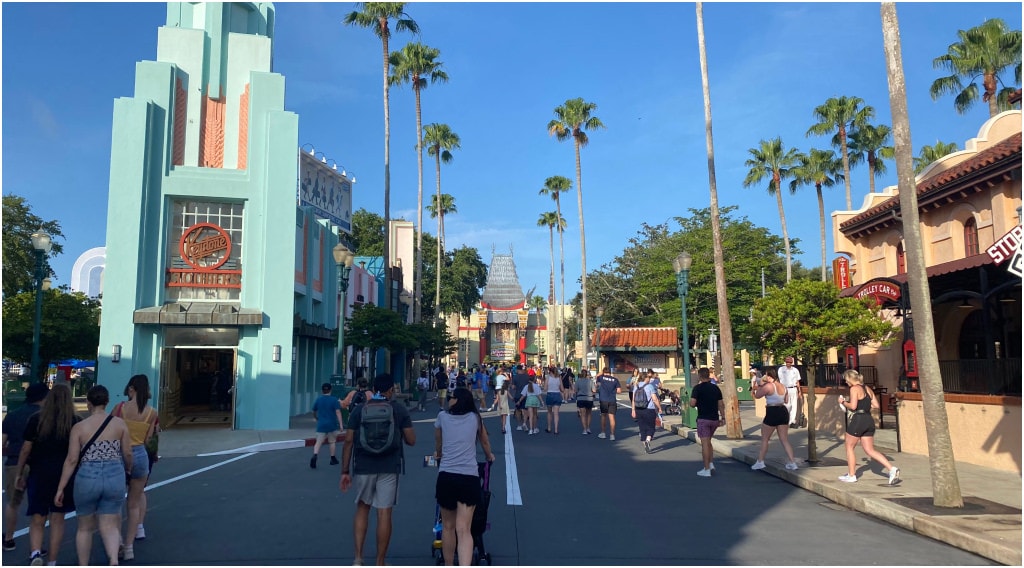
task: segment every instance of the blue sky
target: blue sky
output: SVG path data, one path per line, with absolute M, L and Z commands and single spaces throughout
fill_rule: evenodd
M 442 166 L 442 190 L 455 196 L 458 213 L 446 218 L 447 244 L 475 246 L 488 264 L 492 253 L 513 249 L 522 286 L 546 295 L 550 266 L 547 228 L 537 227 L 537 218 L 555 204 L 537 193 L 548 176 L 563 175 L 575 181 L 573 145 L 549 137 L 545 129 L 555 107 L 576 96 L 599 105 L 594 113 L 608 128 L 592 133 L 582 156 L 588 270 L 595 270 L 621 252 L 643 222 L 659 224 L 709 205 L 703 111 L 694 3 L 410 3 L 406 11 L 421 27 L 420 42 L 439 49 L 450 83 L 432 85 L 423 92 L 423 121 L 448 123 L 463 141 L 451 164 Z M 37 216 L 62 222 L 66 252 L 52 261 L 58 284 L 68 284 L 75 259 L 87 249 L 104 245 L 113 99 L 133 95 L 135 61 L 155 59 L 157 30 L 166 20 L 165 3 L 70 4 L 8 3 L 2 4 L 2 189 L 26 197 Z M 829 147 L 830 137 L 805 137 L 815 107 L 834 95 L 859 96 L 876 109 L 875 124 L 891 124 L 878 3 L 706 3 L 704 9 L 720 206 L 739 205 L 738 213 L 781 235 L 775 199 L 763 187 L 743 188 L 748 150 L 775 136 L 802 151 Z M 310 143 L 356 175 L 354 206 L 383 214 L 383 125 L 380 41 L 369 31 L 340 23 L 355 4 L 277 3 L 274 70 L 286 77 L 286 109 L 300 115 L 299 145 Z M 957 40 L 956 32 L 996 17 L 1021 30 L 1021 3 L 898 3 L 914 152 L 939 140 L 963 146 L 987 118 L 987 108 L 979 105 L 963 116 L 956 114 L 951 96 L 932 101 L 927 90 L 942 73 L 931 62 Z M 391 90 L 391 216 L 415 220 L 416 194 L 415 120 L 413 92 L 406 87 Z M 789 229 L 804 253 L 796 256 L 806 267 L 819 266 L 817 206 L 812 187 L 783 198 Z M 567 296 L 576 293 L 581 268 L 575 191 L 564 198 Z M 866 166 L 851 172 L 853 207 L 858 210 L 868 190 Z M 842 187 L 826 190 L 826 214 L 845 207 Z M 425 194 L 435 191 L 432 162 L 425 158 Z M 396 32 L 389 48 L 396 51 L 415 37 Z M 879 189 L 895 183 L 895 167 L 876 182 Z M 426 231 L 436 233 L 436 223 L 425 214 Z

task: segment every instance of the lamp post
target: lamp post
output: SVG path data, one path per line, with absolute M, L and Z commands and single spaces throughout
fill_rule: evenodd
M 42 296 L 45 275 L 44 270 L 45 256 L 51 251 L 52 243 L 50 235 L 41 228 L 30 236 L 36 259 L 35 274 L 35 311 L 31 360 L 31 373 L 38 381 L 40 377 L 39 372 L 40 358 L 39 351 L 42 311 Z
M 598 375 L 601 371 L 600 349 L 601 345 L 600 336 L 600 332 L 604 308 L 600 306 L 595 309 L 596 328 L 595 331 L 595 345 L 596 371 Z
M 681 300 L 683 359 L 682 363 L 686 394 L 680 397 L 683 401 L 687 401 L 692 390 L 689 357 L 689 340 L 687 324 L 686 298 L 688 291 L 688 276 L 692 261 L 691 255 L 683 250 L 673 261 L 673 267 L 676 274 L 677 290 Z M 682 421 L 685 426 L 692 428 L 696 427 L 696 411 L 684 404 Z
M 336 359 L 337 371 L 343 382 L 346 381 L 344 363 L 344 330 L 347 301 L 347 292 L 351 268 L 355 254 L 340 242 L 332 249 L 332 254 L 337 266 L 339 295 L 338 342 Z

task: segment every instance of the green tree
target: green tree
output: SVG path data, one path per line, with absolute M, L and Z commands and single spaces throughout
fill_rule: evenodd
M 53 220 L 47 221 L 32 213 L 31 207 L 24 198 L 13 194 L 7 194 L 2 197 L 3 230 L 2 249 L 3 268 L 2 273 L 2 293 L 6 299 L 23 291 L 35 291 L 35 277 L 36 257 L 30 236 L 41 228 L 51 236 L 52 248 L 47 258 L 54 257 L 63 252 L 63 245 L 57 240 L 64 238 L 59 221 Z M 47 276 L 54 274 L 46 259 L 44 259 L 44 271 Z M 94 352 L 90 358 L 95 356 Z
M 575 153 L 575 165 L 580 233 L 581 260 L 582 306 L 583 315 L 581 332 L 584 356 L 588 350 L 588 314 L 586 290 L 587 286 L 586 251 L 584 223 L 580 150 L 590 142 L 587 132 L 606 127 L 599 118 L 591 114 L 598 108 L 595 103 L 587 102 L 580 98 L 566 100 L 564 104 L 554 109 L 555 118 L 548 122 L 547 129 L 550 135 L 555 136 L 558 141 L 573 140 Z
M 423 197 L 423 160 L 421 92 L 428 86 L 428 78 L 431 83 L 448 82 L 448 74 L 442 69 L 443 65 L 437 58 L 440 54 L 440 50 L 415 42 L 405 45 L 401 51 L 393 52 L 390 57 L 390 63 L 395 69 L 390 79 L 391 85 L 400 85 L 407 82 L 411 84 L 415 97 L 416 121 L 416 142 L 418 183 L 417 203 L 414 287 L 414 312 L 413 321 L 421 321 L 422 311 L 422 283 L 423 261 L 422 257 Z
M 752 148 L 748 150 L 752 158 L 746 160 L 745 165 L 750 168 L 743 182 L 745 187 L 750 187 L 768 178 L 768 194 L 776 196 L 781 227 L 786 250 L 787 281 L 792 280 L 792 259 L 790 251 L 790 244 L 781 194 L 783 180 L 790 176 L 790 169 L 797 165 L 798 150 L 792 148 L 786 151 L 780 137 L 768 141 L 761 139 L 759 148 Z
M 869 193 L 875 193 L 875 178 L 884 175 L 887 171 L 885 160 L 894 158 L 894 148 L 888 144 L 891 134 L 891 129 L 886 125 L 873 126 L 868 123 L 851 132 L 849 142 L 849 157 L 851 167 L 866 162 L 868 166 L 869 178 Z
M 445 269 L 445 280 L 442 288 L 441 305 L 443 313 L 457 313 L 464 317 L 468 317 L 481 299 L 481 290 L 486 283 L 487 273 L 487 266 L 483 262 L 475 248 L 462 246 L 448 253 Z
M 842 176 L 841 170 L 843 165 L 832 150 L 821 150 L 812 148 L 809 154 L 798 154 L 798 165 L 791 169 L 791 173 L 794 179 L 790 183 L 790 190 L 793 194 L 800 185 L 813 185 L 816 190 L 819 214 L 821 258 L 821 280 L 826 281 L 826 237 L 825 214 L 822 187 L 832 187 Z
M 841 149 L 845 187 L 846 210 L 852 209 L 850 181 L 850 164 L 848 150 L 848 133 L 850 128 L 856 129 L 861 127 L 874 117 L 874 107 L 867 106 L 861 107 L 864 102 L 862 98 L 841 96 L 830 98 L 814 109 L 813 116 L 818 122 L 810 127 L 807 132 L 807 136 L 813 135 L 826 135 L 836 131 L 832 143 Z
M 920 173 L 932 163 L 951 153 L 958 151 L 957 143 L 945 143 L 938 140 L 934 146 L 923 145 L 918 156 L 913 158 L 914 171 L 915 175 Z
M 570 191 L 573 183 L 567 177 L 555 175 L 546 179 L 544 185 L 539 191 L 539 195 L 549 195 L 556 204 L 556 217 L 552 226 L 559 234 L 561 292 L 555 297 L 555 303 L 559 305 L 564 304 L 565 298 L 564 231 L 566 227 L 566 223 L 561 213 L 561 206 L 560 197 L 562 193 Z M 560 327 L 560 334 L 564 335 L 564 328 Z M 556 309 L 556 318 L 560 311 Z
M 376 376 L 375 364 L 378 350 L 382 348 L 394 352 L 416 347 L 415 338 L 396 312 L 367 303 L 356 306 L 345 324 L 345 337 L 346 343 L 358 349 L 367 348 L 371 351 L 370 359 L 371 363 L 370 376 Z
M 440 204 L 443 208 L 444 202 L 441 190 L 441 163 L 450 163 L 453 158 L 451 151 L 460 148 L 460 139 L 447 124 L 433 123 L 426 126 L 423 142 L 427 148 L 428 155 L 435 156 L 437 193 L 433 201 L 435 205 Z M 438 235 L 439 245 L 437 253 L 437 267 L 438 271 L 436 278 L 435 306 L 440 306 L 440 299 L 438 295 L 440 288 L 440 270 L 442 266 L 442 257 L 444 249 L 443 216 L 443 210 L 438 214 L 434 214 L 438 219 Z
M 446 215 L 457 212 L 454 197 L 449 194 L 440 194 L 432 196 L 431 203 L 427 208 L 432 218 L 438 219 L 438 236 L 437 265 L 438 269 L 435 276 L 437 288 L 434 294 L 439 294 L 441 289 L 440 284 L 442 262 L 445 252 L 445 237 L 444 220 Z M 440 296 L 435 297 L 435 305 L 439 306 L 443 305 L 440 300 Z
M 764 299 L 756 300 L 752 314 L 752 325 L 761 336 L 762 344 L 777 358 L 788 356 L 800 357 L 807 365 L 823 362 L 828 349 L 877 342 L 884 344 L 892 343 L 900 329 L 882 317 L 878 308 L 870 306 L 870 300 L 860 300 L 853 298 L 839 298 L 837 289 L 830 283 L 795 279 L 783 288 L 771 290 Z M 817 462 L 814 413 L 815 403 L 815 372 L 807 371 L 808 389 L 808 462 Z
M 346 15 L 343 21 L 344 25 L 353 25 L 364 28 L 370 28 L 381 41 L 382 46 L 384 129 L 384 227 L 390 226 L 390 159 L 389 155 L 390 143 L 389 80 L 389 42 L 391 35 L 389 24 L 390 20 L 395 20 L 395 31 L 408 31 L 415 34 L 419 33 L 418 25 L 404 12 L 405 2 L 361 2 L 361 11 L 353 11 Z M 390 271 L 385 270 L 385 305 L 391 305 L 391 288 L 387 276 Z M 387 269 L 390 261 L 389 239 L 385 239 L 383 245 L 383 258 Z
M 527 309 L 533 309 L 539 316 L 547 307 L 547 302 L 543 296 L 539 295 L 535 295 L 529 299 L 527 303 Z
M 894 134 L 894 140 L 902 227 L 908 262 L 906 274 L 911 306 L 914 307 L 913 328 L 917 347 L 922 403 L 931 472 L 933 504 L 938 507 L 962 508 L 964 503 L 959 484 L 949 429 L 944 390 L 941 378 L 925 257 L 915 179 L 912 170 L 912 148 L 898 19 L 895 6 L 892 2 L 883 2 L 881 8 L 882 30 Z M 1018 52 L 1020 44 L 1018 33 Z
M 541 213 L 536 225 L 549 228 L 549 247 L 551 263 L 550 290 L 553 296 L 555 291 L 554 270 L 553 234 L 556 229 L 559 232 L 560 238 L 566 227 L 566 220 L 556 211 Z M 564 328 L 559 324 L 558 310 L 555 311 L 556 322 L 555 326 L 564 334 Z M 562 267 L 563 283 L 562 292 L 564 300 L 564 254 L 562 257 Z M 555 304 L 560 306 L 556 295 L 555 300 Z M 556 358 L 560 358 L 556 352 Z
M 43 292 L 39 351 L 41 365 L 45 368 L 49 362 L 68 358 L 95 359 L 99 340 L 100 301 L 79 292 L 68 293 L 66 289 L 51 289 Z M 35 292 L 22 292 L 4 298 L 2 309 L 3 317 L 2 335 L 3 341 L 3 358 L 27 363 L 31 358 L 35 317 Z M 34 368 L 33 375 L 40 376 Z
M 458 349 L 458 341 L 442 327 L 436 327 L 432 323 L 420 322 L 407 326 L 409 332 L 415 341 L 416 349 L 434 361 L 442 359 Z
M 385 238 L 384 219 L 379 215 L 360 208 L 352 214 L 352 232 L 351 239 L 353 249 L 357 256 L 383 256 Z
M 1011 108 L 1008 97 L 1015 89 L 1000 76 L 1008 67 L 1013 67 L 1015 84 L 1021 84 L 1021 57 L 1022 43 L 1020 30 L 1009 30 L 1004 21 L 995 17 L 971 29 L 957 31 L 959 41 L 949 45 L 947 53 L 933 60 L 933 67 L 944 69 L 952 74 L 934 81 L 930 88 L 931 98 L 935 100 L 944 95 L 955 94 L 954 105 L 958 114 L 964 114 L 980 99 L 988 104 L 990 117 Z M 980 93 L 976 81 L 981 78 L 984 92 Z

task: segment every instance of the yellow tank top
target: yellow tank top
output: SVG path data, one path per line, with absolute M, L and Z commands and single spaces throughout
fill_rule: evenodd
M 150 428 L 150 421 L 153 411 L 152 407 L 147 406 L 144 412 L 142 421 L 131 420 L 124 415 L 122 406 L 120 414 L 127 426 L 129 431 L 132 446 L 136 446 L 145 444 L 146 436 Z

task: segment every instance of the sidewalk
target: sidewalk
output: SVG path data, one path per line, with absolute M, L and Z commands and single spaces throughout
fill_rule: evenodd
M 963 463 L 957 465 L 958 478 L 965 505 L 960 511 L 939 510 L 933 507 L 929 457 L 896 452 L 895 430 L 890 428 L 876 431 L 876 447 L 901 469 L 901 481 L 890 487 L 880 465 L 869 463 L 862 450 L 858 448 L 858 483 L 842 483 L 836 478 L 847 472 L 843 441 L 830 434 L 817 434 L 816 441 L 819 463 L 811 468 L 804 460 L 807 455 L 807 429 L 790 430 L 790 440 L 801 467 L 796 471 L 784 470 L 785 453 L 776 439 L 770 444 L 763 471 L 843 506 L 1006 565 L 1022 565 L 1021 475 Z M 162 432 L 160 442 L 160 457 L 186 457 L 224 452 L 232 454 L 312 445 L 316 422 L 311 413 L 291 418 L 289 430 L 250 431 L 195 427 L 178 427 Z M 738 440 L 726 439 L 724 427 L 719 429 L 714 441 L 715 453 L 752 465 L 759 451 L 761 419 L 751 405 L 740 405 L 744 439 Z M 680 416 L 666 416 L 666 428 L 697 443 L 696 431 L 681 426 Z
M 928 456 L 895 452 L 895 433 L 893 429 L 877 430 L 875 447 L 900 469 L 901 480 L 893 486 L 887 485 L 887 478 L 879 464 L 871 463 L 858 446 L 858 481 L 854 483 L 839 482 L 837 478 L 847 472 L 844 441 L 830 434 L 817 434 L 815 444 L 819 460 L 817 466 L 806 464 L 808 435 L 806 429 L 790 430 L 789 439 L 801 468 L 796 471 L 785 470 L 786 454 L 777 439 L 772 439 L 765 461 L 767 467 L 763 471 L 846 507 L 1003 564 L 1020 566 L 1022 561 L 1021 475 L 964 463 L 957 464 L 957 473 L 965 508 L 953 511 L 932 507 L 932 490 Z M 724 428 L 719 428 L 713 442 L 715 452 L 748 464 L 755 463 L 760 447 L 760 425 L 762 417 L 757 416 L 753 407 L 741 405 L 741 416 L 744 438 L 739 440 L 727 439 Z M 681 416 L 666 417 L 666 427 L 683 437 L 699 443 L 695 431 L 680 425 Z

